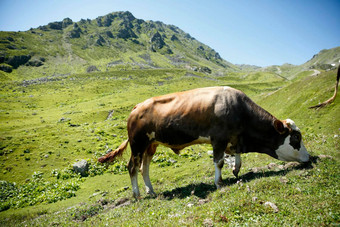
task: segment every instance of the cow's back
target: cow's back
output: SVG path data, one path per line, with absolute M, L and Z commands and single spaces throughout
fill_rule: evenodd
M 234 128 L 236 121 L 239 121 L 236 111 L 239 105 L 238 101 L 240 96 L 245 96 L 241 91 L 228 87 L 208 87 L 170 94 L 151 98 L 137 105 L 131 113 L 129 117 L 128 124 L 129 137 L 148 135 L 156 135 L 148 138 L 153 139 L 157 139 L 165 143 L 182 143 L 189 142 L 203 136 L 208 136 L 213 131 L 219 131 L 222 125 L 226 126 L 228 124 L 227 113 L 232 119 L 230 127 Z M 223 129 L 228 131 L 228 126 Z

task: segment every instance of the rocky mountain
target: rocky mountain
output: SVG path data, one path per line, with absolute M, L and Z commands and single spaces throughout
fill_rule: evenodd
M 102 71 L 122 69 L 183 68 L 206 73 L 212 73 L 222 70 L 237 70 L 237 67 L 221 58 L 217 52 L 208 46 L 198 41 L 174 25 L 167 25 L 158 21 L 146 21 L 136 18 L 129 12 L 115 12 L 92 20 L 86 19 L 75 22 L 68 18 L 58 22 L 54 22 L 22 32 L 0 32 L 0 70 L 9 73 L 14 71 L 27 76 L 46 74 L 81 73 L 95 71 Z
M 114 70 L 144 69 L 167 68 L 182 68 L 191 71 L 197 71 L 214 75 L 221 75 L 232 72 L 248 73 L 253 72 L 268 72 L 287 79 L 293 79 L 299 72 L 314 69 L 329 70 L 339 65 L 340 55 L 340 47 L 322 51 L 315 55 L 312 59 L 301 65 L 286 64 L 279 66 L 271 66 L 263 68 L 250 65 L 234 65 L 220 57 L 219 53 L 208 46 L 200 42 L 179 28 L 173 25 L 168 25 L 158 21 L 147 21 L 135 18 L 130 12 L 115 12 L 92 20 L 85 19 L 75 22 L 68 18 L 22 32 L 0 32 L 0 80 L 8 79 L 23 80 L 29 78 L 38 78 L 46 76 L 61 75 L 76 73 L 104 72 Z

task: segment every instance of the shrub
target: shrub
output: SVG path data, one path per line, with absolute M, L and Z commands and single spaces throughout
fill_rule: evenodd
M 39 172 L 35 172 L 32 176 L 31 180 L 27 183 L 20 185 L 13 183 L 5 181 L 0 181 L 0 203 L 1 201 L 0 211 L 8 209 L 12 207 L 15 208 L 30 206 L 42 203 L 51 203 L 70 198 L 76 195 L 75 193 L 80 187 L 81 178 L 72 179 L 68 181 L 62 180 L 47 181 L 42 178 L 43 173 Z
M 191 149 L 186 149 L 182 152 L 181 152 L 180 156 L 187 158 L 189 158 L 190 161 L 194 161 L 197 160 L 202 157 L 200 153 L 195 153 L 195 151 Z
M 110 167 L 108 171 L 115 174 L 121 174 L 128 171 L 127 166 L 125 161 L 121 161 L 115 160 L 111 166 Z

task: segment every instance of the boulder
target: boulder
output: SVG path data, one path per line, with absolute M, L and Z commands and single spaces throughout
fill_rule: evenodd
M 112 22 L 116 16 L 112 14 L 109 14 L 103 17 L 103 26 L 107 27 L 111 26 Z
M 99 71 L 96 66 L 92 65 L 88 67 L 86 71 L 88 73 L 92 72 Z
M 205 66 L 203 66 L 199 68 L 199 71 L 205 73 L 211 74 L 212 70 L 211 72 L 211 69 Z
M 75 173 L 79 173 L 80 175 L 84 177 L 88 175 L 88 169 L 89 165 L 87 161 L 85 160 L 81 160 L 81 161 L 74 163 L 73 166 L 72 166 Z
M 100 27 L 104 26 L 102 24 L 102 17 L 97 17 L 96 20 L 98 26 Z
M 172 35 L 171 40 L 172 41 L 179 41 L 178 37 L 176 35 Z
M 126 39 L 133 38 L 137 38 L 137 36 L 133 31 L 132 29 L 126 26 L 124 26 L 124 27 L 118 30 L 118 32 L 117 37 L 120 38 Z
M 28 61 L 26 65 L 29 66 L 31 66 L 38 67 L 43 65 L 43 62 L 41 60 L 37 59 L 33 59 L 29 61 Z
M 64 20 L 63 18 L 62 24 L 62 28 L 65 28 L 70 25 L 74 23 L 73 22 L 70 18 L 65 18 Z
M 111 31 L 106 31 L 105 34 L 110 38 L 114 38 L 114 37 Z
M 62 30 L 63 26 L 63 23 L 61 22 L 52 22 L 48 24 L 47 27 L 47 28 L 55 30 Z
M 162 37 L 159 32 L 157 32 L 151 37 L 150 41 L 151 45 L 151 49 L 154 53 L 155 52 L 157 51 L 155 50 L 162 49 L 165 44 L 165 43 Z
M 74 26 L 73 29 L 72 31 L 71 29 L 70 33 L 69 31 L 67 35 L 69 38 L 79 38 L 82 32 L 81 28 L 78 26 Z M 75 25 L 77 25 L 76 23 Z
M 104 45 L 102 44 L 105 43 L 105 40 L 100 34 L 99 37 L 96 41 L 96 44 L 100 46 Z
M 119 12 L 118 14 L 118 17 L 122 18 L 127 21 L 131 21 L 135 20 L 135 18 L 131 12 L 127 11 L 123 12 Z

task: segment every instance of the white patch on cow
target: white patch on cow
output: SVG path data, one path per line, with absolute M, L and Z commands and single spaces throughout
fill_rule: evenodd
M 140 195 L 138 184 L 138 180 L 137 176 L 139 175 L 135 174 L 132 176 L 131 177 L 131 185 L 132 183 L 133 196 L 136 198 L 138 198 Z
M 283 144 L 279 146 L 279 147 L 276 151 L 276 153 L 278 157 L 279 160 L 287 161 L 291 161 L 306 162 L 309 160 L 309 155 L 302 141 L 301 142 L 300 150 L 294 149 L 295 148 L 290 145 L 290 135 L 288 135 L 285 140 Z
M 222 178 L 221 169 L 220 165 L 221 167 L 221 161 L 224 162 L 223 158 L 222 160 L 221 160 L 217 163 L 214 162 L 215 170 L 215 184 L 217 188 L 220 188 L 222 183 Z
M 299 131 L 301 130 L 296 126 L 296 125 L 294 121 L 290 119 L 286 119 L 287 126 L 288 124 L 290 126 L 292 130 Z
M 154 139 L 155 139 L 155 132 L 151 132 L 153 133 L 146 133 L 146 134 L 148 137 L 150 141 Z
M 223 89 L 226 90 L 231 88 L 232 87 L 226 86 L 224 86 Z
M 236 154 L 235 155 L 235 165 L 233 169 L 233 174 L 236 176 L 234 177 L 238 177 L 238 174 L 240 170 L 241 166 L 241 157 L 239 153 L 238 153 Z
M 156 195 L 154 191 L 150 180 L 149 173 L 149 167 L 152 157 L 146 153 L 145 152 L 143 159 L 142 168 L 141 170 L 143 178 L 145 184 L 146 192 L 151 195 L 155 196 Z

